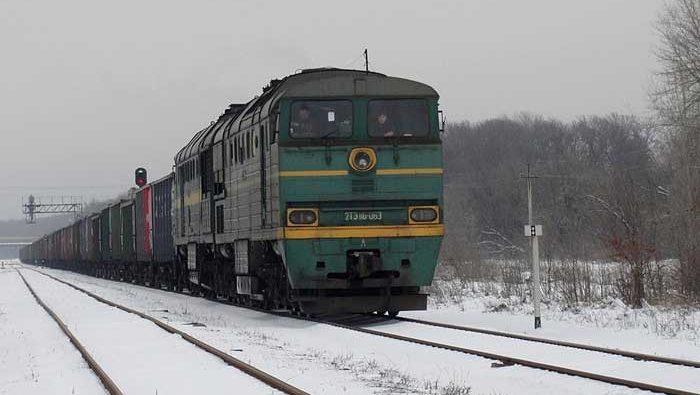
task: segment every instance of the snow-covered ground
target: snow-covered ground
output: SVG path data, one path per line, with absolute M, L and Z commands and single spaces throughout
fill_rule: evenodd
M 185 395 L 198 393 L 217 394 L 229 394 L 233 388 L 245 394 L 273 394 L 280 393 L 267 385 L 228 365 L 219 358 L 208 353 L 185 341 L 178 335 L 168 333 L 152 323 L 137 316 L 106 305 L 76 290 L 31 270 L 22 270 L 23 275 L 41 298 L 63 321 L 125 394 L 180 394 Z
M 55 270 L 41 269 L 117 302 L 159 317 L 172 325 L 307 391 L 316 394 L 420 393 L 429 394 L 538 394 L 545 393 L 618 394 L 643 392 L 582 379 L 516 366 L 493 368 L 490 360 L 377 337 L 320 324 L 273 316 L 197 298 L 127 284 L 108 281 Z M 544 329 L 536 333 L 544 336 L 698 360 L 700 351 L 690 342 L 651 335 L 642 331 L 613 328 L 580 327 L 570 320 L 549 321 L 545 315 Z M 485 311 L 484 299 L 469 305 L 464 303 L 435 310 L 406 314 L 417 318 L 487 327 L 531 334 L 532 319 L 524 314 L 507 311 L 496 313 Z M 477 340 L 462 335 L 463 346 L 478 348 Z M 414 327 L 412 335 L 430 330 L 423 327 Z M 407 327 L 396 325 L 393 330 Z
M 640 309 L 631 309 L 618 300 L 613 299 L 598 306 L 579 305 L 573 308 L 554 302 L 542 305 L 542 328 L 535 330 L 533 326 L 532 305 L 517 298 L 504 298 L 482 290 L 478 283 L 464 284 L 457 280 L 445 282 L 437 281 L 434 286 L 435 297 L 431 298 L 428 312 L 405 312 L 403 316 L 444 322 L 459 325 L 472 326 L 581 343 L 663 356 L 700 361 L 700 311 L 684 309 L 662 309 L 650 306 Z
M 125 394 L 191 394 L 203 392 L 209 394 L 228 394 L 234 389 L 246 394 L 271 394 L 280 392 L 226 364 L 221 360 L 188 343 L 176 335 L 169 334 L 146 320 L 103 304 L 69 287 L 30 270 L 21 271 L 39 296 L 62 320 Z M 9 385 L 14 385 L 26 393 L 40 394 L 49 393 L 103 393 L 100 383 L 95 383 L 91 370 L 86 370 L 78 355 L 77 359 L 68 350 L 48 353 L 58 346 L 71 345 L 64 336 L 55 338 L 33 336 L 35 339 L 25 339 L 23 333 L 26 329 L 16 328 L 11 321 L 2 326 L 15 331 L 22 329 L 18 336 L 8 332 L 0 344 L 7 345 L 8 353 L 4 359 L 10 366 L 0 377 L 7 375 L 8 386 L 1 386 L 9 394 L 19 393 Z M 3 306 L 21 321 L 28 317 L 50 321 L 49 316 L 36 304 L 16 272 L 5 270 L 0 273 L 1 288 L 12 292 L 2 292 Z M 25 357 L 26 348 L 46 351 L 29 351 L 29 356 L 22 359 L 11 358 L 10 351 L 20 357 Z M 35 365 L 52 368 L 51 372 L 35 372 Z M 58 391 L 53 382 L 65 387 L 65 391 Z M 63 335 L 54 323 L 54 332 Z M 51 322 L 36 327 L 52 326 Z M 60 358 L 67 353 L 71 358 Z M 27 369 L 32 373 L 28 378 Z
M 700 375 L 697 368 L 645 361 L 637 361 L 630 358 L 583 350 L 477 333 L 460 331 L 452 329 L 431 327 L 423 324 L 406 322 L 385 322 L 365 326 L 374 330 L 432 341 L 464 348 L 471 348 L 486 352 L 589 372 L 619 378 L 693 392 L 700 389 Z M 432 321 L 439 321 L 432 317 Z
M 36 302 L 16 272 L 7 265 L 0 269 L 0 394 L 16 395 L 49 394 L 106 394 L 104 387 L 60 328 Z
M 572 285 L 559 282 L 543 285 L 544 298 L 542 306 L 544 318 L 551 322 L 564 322 L 573 327 L 604 328 L 625 332 L 631 330 L 643 335 L 680 340 L 700 346 L 700 305 L 672 304 L 681 302 L 680 296 L 672 290 L 666 291 L 675 296 L 667 298 L 666 305 L 650 305 L 645 302 L 643 308 L 633 309 L 614 296 L 617 292 L 614 284 L 619 275 L 619 264 L 600 262 L 594 263 L 580 262 L 594 274 L 588 274 L 592 279 L 588 287 L 579 284 L 578 294 L 588 293 L 588 299 L 581 295 L 581 299 L 589 302 L 572 300 Z M 512 271 L 524 270 L 520 263 L 508 261 L 489 261 L 488 266 L 509 274 L 510 280 L 468 280 L 464 273 L 455 273 L 454 266 L 443 266 L 429 291 L 433 294 L 429 300 L 431 310 L 455 312 L 488 312 L 501 313 L 504 317 L 532 315 L 532 306 L 529 284 L 513 282 Z M 659 271 L 672 272 L 671 267 L 678 264 L 674 259 L 655 263 Z M 555 272 L 563 271 L 561 262 L 548 262 Z
M 493 368 L 491 360 L 368 335 L 320 324 L 273 316 L 193 297 L 49 269 L 41 269 L 112 300 L 153 315 L 198 338 L 313 394 L 355 394 L 414 393 L 447 395 L 474 394 L 538 394 L 543 393 L 622 394 L 643 392 L 622 387 L 516 366 Z M 682 336 L 659 335 L 642 327 L 624 327 L 611 320 L 608 326 L 577 319 L 575 311 L 565 315 L 561 310 L 544 310 L 543 329 L 534 331 L 526 306 L 498 308 L 503 301 L 488 297 L 465 297 L 453 303 L 432 299 L 430 311 L 401 313 L 415 318 L 495 329 L 700 361 L 700 348 L 695 340 Z M 381 323 L 370 328 L 448 342 L 468 348 L 498 347 L 495 351 L 506 353 L 509 347 L 534 357 L 547 355 L 554 352 L 531 343 L 519 345 L 490 340 L 465 333 L 404 323 Z M 666 380 L 660 384 L 700 392 L 699 379 L 695 379 L 690 368 L 661 366 L 649 369 L 650 363 L 626 361 L 622 365 L 618 356 L 598 366 L 600 373 L 612 375 L 624 372 L 631 377 Z M 56 313 L 79 320 L 79 316 L 101 317 L 108 308 L 98 303 L 89 314 L 79 313 L 84 306 L 97 302 L 29 270 L 22 270 L 41 295 L 67 310 Z M 165 361 L 186 360 L 181 346 L 172 350 L 138 351 L 142 355 L 162 355 Z M 5 347 L 13 344 L 14 353 L 23 352 L 18 334 L 0 337 L 0 358 Z M 53 324 L 25 289 L 27 307 L 17 308 L 17 312 L 36 310 L 33 318 L 41 317 Z M 25 379 L 4 369 L 0 373 L 0 394 L 5 387 L 2 383 L 13 380 L 29 388 Z M 76 352 L 76 366 L 82 366 L 83 375 L 95 382 L 99 391 L 104 391 Z M 148 338 L 150 342 L 167 342 L 170 335 L 154 327 L 159 334 Z M 110 348 L 99 344 L 116 338 L 110 335 L 95 338 L 94 347 Z M 578 362 L 592 366 L 599 360 L 593 355 Z M 608 317 L 620 312 L 624 306 L 614 306 L 613 312 L 598 312 Z M 119 322 L 125 318 L 103 318 L 86 321 Z M 0 323 L 8 307 L 0 303 Z M 38 391 L 11 391 L 5 393 L 46 393 Z M 269 388 L 264 388 L 250 393 L 270 393 Z M 43 377 L 58 380 L 64 379 L 54 374 Z M 62 334 L 56 326 L 54 335 L 61 339 Z M 191 371 L 188 377 L 207 375 Z M 129 377 L 127 381 L 139 382 L 137 377 Z M 46 344 L 49 340 L 37 340 L 37 344 Z M 225 364 L 231 376 L 237 376 Z M 110 332 L 125 331 L 116 327 Z M 3 335 L 9 332 L 1 325 Z

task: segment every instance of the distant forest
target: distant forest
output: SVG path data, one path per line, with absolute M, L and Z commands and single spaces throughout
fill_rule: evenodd
M 662 135 L 657 128 L 634 117 L 613 114 L 604 117 L 594 116 L 567 123 L 532 115 L 487 120 L 476 124 L 464 123 L 450 125 L 444 135 L 446 236 L 442 251 L 443 264 L 457 266 L 468 264 L 474 269 L 468 276 L 477 277 L 488 269 L 478 267 L 499 260 L 528 262 L 530 240 L 524 236 L 528 205 L 525 175 L 529 169 L 537 177 L 533 181 L 533 223 L 543 225 L 544 233 L 540 245 L 540 256 L 545 261 L 566 261 L 575 266 L 585 262 L 602 261 L 621 262 L 620 280 L 625 282 L 621 296 L 636 305 L 649 296 L 645 284 L 653 262 L 680 256 L 679 242 L 685 231 L 682 222 L 690 215 L 674 204 L 674 195 L 686 192 L 682 185 L 674 185 L 675 169 Z M 681 285 L 689 293 L 698 285 L 690 281 Z M 521 270 L 530 270 L 524 263 Z
M 442 251 L 443 264 L 468 279 L 497 278 L 504 283 L 520 281 L 502 262 L 527 262 L 529 241 L 523 236 L 523 226 L 527 221 L 527 198 L 525 181 L 519 177 L 527 171 L 527 164 L 538 178 L 534 180 L 534 223 L 545 225 L 541 248 L 546 268 L 545 285 L 549 287 L 556 282 L 569 301 L 590 301 L 597 295 L 620 297 L 633 306 L 639 307 L 646 301 L 692 303 L 700 301 L 700 39 L 700 3 L 695 0 L 675 0 L 667 3 L 655 26 L 661 43 L 655 54 L 661 64 L 650 93 L 655 113 L 651 120 L 616 114 L 586 117 L 567 123 L 530 115 L 450 125 L 444 136 L 446 236 Z M 591 265 L 596 262 L 618 262 L 612 273 L 601 270 L 611 265 Z M 529 270 L 525 263 L 510 270 L 515 272 Z M 493 272 L 494 262 L 501 262 L 498 273 Z

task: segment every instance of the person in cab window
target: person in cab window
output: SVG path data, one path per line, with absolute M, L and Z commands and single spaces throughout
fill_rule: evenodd
M 396 135 L 396 130 L 395 126 L 391 120 L 385 112 L 381 112 L 377 117 L 375 127 L 376 135 L 380 135 L 386 137 L 391 137 Z
M 313 137 L 315 133 L 311 116 L 311 112 L 307 106 L 301 106 L 293 121 L 291 125 L 291 132 L 292 136 L 297 137 Z

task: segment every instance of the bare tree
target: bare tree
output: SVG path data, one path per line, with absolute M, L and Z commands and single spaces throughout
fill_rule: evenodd
M 669 174 L 665 162 L 656 161 L 654 131 L 633 117 L 617 115 L 585 117 L 569 124 L 532 115 L 521 115 L 516 117 L 493 119 L 478 123 L 450 125 L 445 136 L 445 197 L 447 236 L 443 244 L 442 262 L 457 269 L 451 272 L 471 280 L 490 275 L 507 284 L 522 283 L 520 272 L 527 270 L 527 240 L 521 233 L 527 214 L 527 201 L 524 185 L 519 175 L 528 163 L 533 165 L 538 175 L 534 192 L 535 221 L 544 225 L 547 235 L 541 251 L 545 261 L 545 289 L 564 291 L 568 302 L 590 301 L 593 296 L 593 276 L 599 276 L 600 295 L 621 296 L 633 305 L 640 306 L 644 298 L 659 296 L 658 287 L 650 287 L 650 261 L 669 255 L 669 248 L 659 241 L 675 240 L 667 235 L 660 239 L 658 234 L 669 231 L 658 224 L 665 213 L 669 194 L 667 185 L 659 185 L 660 174 Z M 591 262 L 612 258 L 621 263 L 615 279 L 594 271 Z M 615 290 L 608 288 L 614 280 Z
M 700 298 L 700 0 L 676 0 L 667 4 L 658 21 L 657 30 L 661 39 L 661 46 L 657 52 L 662 68 L 658 75 L 658 83 L 654 93 L 655 104 L 662 123 L 667 129 L 668 135 L 667 141 L 672 178 L 670 196 L 672 211 L 669 217 L 673 222 L 674 239 L 680 263 L 679 277 L 685 294 L 695 298 Z
M 626 265 L 621 272 L 618 283 L 619 291 L 626 301 L 635 307 L 641 307 L 645 294 L 645 277 L 648 271 L 650 261 L 657 256 L 657 227 L 661 204 L 661 200 L 656 196 L 656 165 L 650 148 L 653 135 L 650 130 L 633 118 L 616 115 L 612 115 L 606 118 L 597 118 L 592 120 L 607 148 L 605 158 L 601 163 L 603 170 L 597 186 L 589 196 L 598 212 L 599 235 L 611 253 L 613 259 Z

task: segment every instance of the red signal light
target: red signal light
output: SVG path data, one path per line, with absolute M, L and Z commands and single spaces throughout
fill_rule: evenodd
M 142 168 L 137 168 L 135 171 L 135 182 L 138 187 L 142 187 L 147 184 L 147 173 L 146 169 Z

